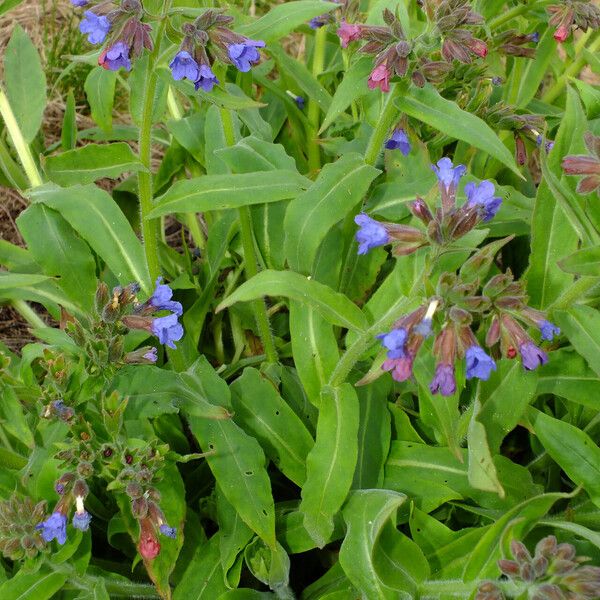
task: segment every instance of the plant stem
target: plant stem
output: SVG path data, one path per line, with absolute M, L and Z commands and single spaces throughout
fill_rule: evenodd
M 21 300 L 14 300 L 10 303 L 30 325 L 35 328 L 44 328 L 48 326 L 46 324 L 38 315 L 25 301 Z
M 373 166 L 377 160 L 385 139 L 394 123 L 397 117 L 399 111 L 394 102 L 400 91 L 405 89 L 404 85 L 396 84 L 389 92 L 377 124 L 370 138 L 365 154 L 365 162 Z
M 138 172 L 138 184 L 140 211 L 140 225 L 146 258 L 151 280 L 156 279 L 160 273 L 158 254 L 158 220 L 146 218 L 153 208 L 153 197 L 151 163 L 152 137 L 152 121 L 157 80 L 155 68 L 166 23 L 165 15 L 170 7 L 170 0 L 165 0 L 163 7 L 163 18 L 158 28 L 154 48 L 149 57 L 147 74 L 144 85 L 142 114 L 139 132 L 139 157 L 146 170 Z
M 308 160 L 309 172 L 316 173 L 321 169 L 320 152 L 320 146 L 318 142 L 318 137 L 320 109 L 319 105 L 316 99 L 310 98 L 308 108 L 308 118 L 310 125 L 309 129 Z M 314 47 L 312 65 L 312 74 L 317 78 L 322 72 L 324 67 L 325 51 L 325 47 L 327 31 L 327 27 L 322 27 L 316 30 L 314 38 Z
M 241 237 L 245 263 L 245 273 L 248 281 L 258 273 L 258 260 L 255 245 L 250 208 L 242 205 L 238 210 Z M 259 333 L 268 362 L 277 362 L 277 353 L 269 322 L 266 306 L 263 299 L 252 301 L 251 305 Z M 228 109 L 221 109 L 221 115 L 226 143 L 230 146 L 235 144 L 235 138 L 231 114 Z
M 552 2 L 555 0 L 542 0 L 538 1 L 521 3 L 494 19 L 490 20 L 488 24 L 490 29 L 495 29 L 514 18 L 528 11 Z
M 0 86 L 0 113 L 5 123 L 8 132 L 21 163 L 32 187 L 42 186 L 43 181 L 36 164 L 28 144 L 24 139 L 4 90 Z
M 585 293 L 596 287 L 600 284 L 597 277 L 582 277 L 576 281 L 554 302 L 546 308 L 547 311 L 554 310 L 560 310 L 568 308 L 576 301 L 581 299 Z
M 569 79 L 579 74 L 579 73 L 587 63 L 585 56 L 580 55 L 564 72 L 556 81 L 552 87 L 542 96 L 542 101 L 546 103 L 552 103 L 563 91 Z M 595 53 L 600 47 L 600 38 L 597 34 L 588 48 L 589 53 Z

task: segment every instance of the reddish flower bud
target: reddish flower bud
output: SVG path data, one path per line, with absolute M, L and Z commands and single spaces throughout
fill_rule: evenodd
M 554 39 L 559 43 L 563 43 L 568 37 L 570 32 L 570 27 L 564 24 L 559 26 L 556 30 L 553 35 Z
M 158 556 L 161 547 L 156 535 L 153 525 L 149 519 L 142 519 L 140 522 L 140 536 L 138 546 L 138 551 L 144 560 L 152 560 Z
M 389 92 L 389 83 L 390 73 L 388 69 L 386 64 L 382 63 L 374 68 L 369 77 L 368 81 L 368 85 L 369 89 L 373 89 L 380 88 L 382 92 Z

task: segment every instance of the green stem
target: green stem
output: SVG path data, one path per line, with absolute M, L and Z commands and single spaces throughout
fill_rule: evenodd
M 384 142 L 398 115 L 399 111 L 394 102 L 400 91 L 405 89 L 405 86 L 397 83 L 388 94 L 384 107 L 374 130 L 369 141 L 365 154 L 365 162 L 373 166 L 376 162 Z
M 552 87 L 542 96 L 542 101 L 550 104 L 562 93 L 569 79 L 578 75 L 587 63 L 586 57 L 581 55 L 572 63 L 556 81 Z M 590 53 L 596 52 L 600 47 L 600 37 L 596 34 L 588 49 Z
M 0 114 L 1 114 L 20 161 L 32 187 L 42 186 L 43 181 L 36 164 L 28 144 L 24 139 L 4 90 L 0 86 Z
M 38 315 L 25 301 L 21 300 L 14 300 L 10 303 L 30 325 L 35 328 L 44 328 L 48 326 L 46 324 Z
M 496 29 L 505 23 L 518 16 L 528 11 L 553 2 L 555 0 L 542 0 L 538 1 L 521 3 L 492 20 L 488 24 L 490 29 Z
M 242 205 L 238 210 L 241 240 L 244 254 L 246 280 L 252 279 L 258 272 L 258 258 L 255 245 L 250 208 Z M 253 300 L 251 305 L 268 362 L 277 362 L 277 353 L 264 300 Z M 221 115 L 226 143 L 230 146 L 235 144 L 235 136 L 230 110 L 221 108 Z
M 321 169 L 320 150 L 320 146 L 318 142 L 318 137 L 320 110 L 319 104 L 316 99 L 310 98 L 308 107 L 309 133 L 310 138 L 308 146 L 308 164 L 310 173 L 316 173 Z M 312 74 L 317 78 L 322 72 L 324 68 L 327 28 L 323 27 L 316 30 L 314 38 L 314 47 L 312 65 Z
M 139 132 L 139 157 L 146 170 L 138 172 L 138 183 L 141 231 L 145 253 L 151 280 L 156 279 L 160 273 L 158 254 L 158 219 L 146 219 L 153 207 L 153 198 L 151 162 L 152 138 L 152 121 L 155 95 L 158 77 L 155 68 L 166 23 L 166 19 L 164 16 L 158 28 L 154 48 L 149 57 L 147 74 L 144 85 L 142 114 Z M 171 0 L 165 0 L 163 7 L 163 16 L 169 9 Z
M 560 310 L 568 308 L 575 302 L 579 300 L 590 290 L 600 285 L 597 277 L 581 277 L 570 286 L 556 301 L 546 308 L 547 311 L 554 310 Z

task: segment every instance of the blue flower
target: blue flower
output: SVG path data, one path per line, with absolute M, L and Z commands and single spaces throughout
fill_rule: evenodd
M 248 39 L 246 39 L 242 42 L 228 45 L 228 55 L 235 67 L 242 72 L 248 72 L 253 64 L 257 63 L 260 59 L 260 55 L 257 49 L 265 46 L 265 42 Z
M 71 4 L 76 7 L 81 7 L 86 6 L 89 2 L 89 0 L 71 0 Z
M 295 102 L 297 106 L 300 110 L 303 110 L 305 105 L 305 99 L 301 96 L 296 96 L 294 99 Z
M 454 394 L 456 390 L 456 384 L 453 364 L 438 363 L 434 377 L 429 387 L 432 394 L 440 393 L 444 396 L 450 396 Z
M 527 370 L 533 370 L 542 365 L 548 363 L 548 357 L 546 353 L 534 344 L 531 342 L 526 342 L 520 345 L 520 349 L 523 367 Z
M 320 28 L 327 24 L 329 20 L 329 15 L 325 14 L 324 15 L 320 15 L 311 19 L 308 24 L 311 29 L 315 30 Z
M 452 162 L 449 158 L 445 157 L 437 161 L 437 165 L 431 165 L 432 170 L 435 172 L 439 182 L 448 191 L 457 188 L 459 181 L 466 171 L 466 167 L 463 165 L 459 165 L 454 167 Z
M 405 346 L 408 336 L 408 332 L 403 328 L 397 328 L 399 329 L 394 329 L 388 333 L 384 334 L 380 334 L 376 337 L 382 340 L 382 345 L 388 350 L 387 357 L 389 359 L 397 359 L 404 358 L 406 354 Z
M 157 350 L 155 347 L 151 347 L 142 357 L 151 363 L 155 363 L 158 359 Z
M 396 129 L 386 143 L 385 148 L 390 150 L 399 149 L 405 157 L 410 153 L 411 149 L 411 145 L 407 135 L 403 129 Z
M 127 71 L 131 70 L 131 64 L 129 56 L 130 50 L 129 46 L 124 41 L 119 41 L 102 53 L 99 58 L 99 65 L 108 70 L 117 71 L 122 67 Z
M 83 512 L 75 512 L 72 521 L 73 526 L 77 529 L 83 531 L 87 531 L 92 518 L 88 512 L 84 510 Z
M 162 524 L 159 528 L 160 533 L 165 536 L 174 539 L 176 538 L 177 531 L 176 528 L 170 526 L 166 524 Z
M 171 314 L 164 317 L 160 317 L 153 319 L 151 326 L 151 331 L 159 340 L 161 344 L 164 344 L 173 349 L 176 349 L 174 342 L 180 340 L 183 336 L 183 326 L 178 322 L 178 318 L 176 314 Z
M 200 76 L 198 64 L 190 54 L 189 52 L 182 50 L 175 55 L 169 66 L 172 72 L 172 76 L 174 80 L 178 81 L 186 78 L 192 82 L 196 82 Z
M 84 12 L 84 19 L 80 22 L 79 29 L 82 34 L 88 34 L 88 41 L 92 44 L 100 44 L 104 41 L 110 29 L 110 22 L 106 16 L 99 16 L 89 10 Z
M 359 244 L 358 255 L 366 254 L 370 249 L 384 245 L 390 242 L 390 237 L 385 227 L 380 223 L 371 218 L 363 212 L 355 217 L 354 221 L 360 228 L 356 234 L 356 239 Z
M 157 310 L 169 310 L 177 315 L 181 316 L 183 311 L 181 303 L 171 300 L 173 293 L 172 289 L 166 284 L 161 284 L 163 277 L 158 277 L 156 281 L 154 293 L 147 302 Z
M 59 512 L 54 512 L 49 518 L 35 526 L 35 530 L 41 530 L 41 534 L 44 541 L 49 542 L 56 539 L 61 546 L 66 542 L 66 530 L 67 520 L 66 515 Z
M 467 349 L 465 357 L 466 359 L 466 375 L 467 379 L 478 378 L 485 381 L 489 379 L 491 372 L 497 369 L 495 361 L 478 345 L 473 345 Z
M 540 36 L 538 32 L 534 32 L 532 33 L 527 35 L 527 37 L 529 40 L 530 41 L 537 44 L 539 42 Z
M 502 202 L 502 198 L 494 196 L 495 190 L 494 184 L 484 179 L 478 186 L 472 182 L 465 185 L 465 193 L 467 197 L 467 206 L 480 206 L 483 210 L 483 221 L 486 222 L 492 219 L 498 211 Z
M 541 332 L 541 339 L 548 341 L 552 341 L 555 335 L 558 336 L 561 330 L 556 325 L 546 320 L 544 320 L 540 322 L 539 321 L 538 326 Z
M 216 76 L 208 65 L 202 64 L 199 68 L 198 78 L 195 82 L 195 88 L 197 91 L 200 87 L 206 92 L 211 92 L 214 86 L 219 84 L 219 81 Z

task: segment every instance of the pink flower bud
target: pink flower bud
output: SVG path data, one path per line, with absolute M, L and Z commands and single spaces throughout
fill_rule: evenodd
M 144 560 L 152 560 L 158 556 L 161 547 L 156 535 L 153 525 L 149 519 L 142 519 L 140 522 L 140 536 L 138 546 L 139 551 Z
M 347 48 L 350 43 L 357 40 L 361 39 L 361 33 L 362 29 L 360 25 L 352 24 L 347 23 L 346 21 L 342 21 L 340 26 L 337 31 L 337 34 L 340 39 L 341 44 L 342 48 Z
M 378 66 L 374 68 L 369 77 L 368 81 L 368 85 L 369 89 L 373 89 L 380 88 L 382 92 L 389 92 L 389 81 L 390 73 L 385 63 L 383 63 Z

